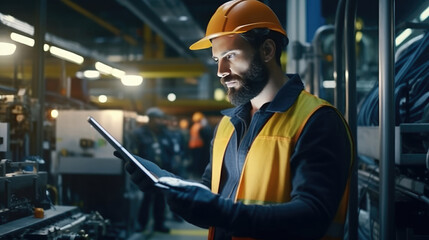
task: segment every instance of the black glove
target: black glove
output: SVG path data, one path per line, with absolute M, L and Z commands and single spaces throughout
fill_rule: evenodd
M 281 220 L 281 215 L 285 215 L 285 211 L 278 211 L 270 206 L 258 205 L 246 205 L 240 202 L 235 202 L 231 199 L 225 198 L 213 193 L 209 190 L 202 187 L 190 185 L 186 186 L 176 187 L 170 185 L 169 189 L 165 190 L 166 198 L 171 210 L 190 223 L 203 228 L 214 227 L 219 227 L 236 237 L 246 237 L 270 239 L 278 239 L 278 232 L 270 233 L 270 226 L 277 225 L 275 228 L 284 230 Z M 276 219 L 274 223 L 268 219 Z
M 139 169 L 137 165 L 132 162 L 128 161 L 125 164 L 125 169 L 130 175 L 132 181 L 144 192 L 151 191 L 156 188 L 153 183 L 146 174 L 144 174 L 142 170 Z M 160 168 L 154 163 L 150 161 L 134 155 L 135 158 L 147 169 L 154 175 L 157 177 L 168 177 L 175 175 Z M 114 155 L 123 160 L 125 159 L 122 156 L 118 151 L 114 151 Z
M 166 191 L 165 189 L 167 201 L 172 211 L 180 216 L 190 223 L 202 227 L 206 228 L 210 226 L 218 226 L 216 227 L 228 226 L 230 219 L 230 215 L 233 214 L 232 208 L 234 204 L 231 199 L 225 199 L 205 188 L 198 186 L 188 185 L 190 186 L 172 187 Z

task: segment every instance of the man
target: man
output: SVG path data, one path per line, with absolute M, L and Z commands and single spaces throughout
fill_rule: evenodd
M 173 146 L 174 146 L 165 123 L 166 121 L 166 116 L 159 108 L 153 107 L 147 110 L 146 114 L 149 118 L 149 122 L 134 131 L 132 137 L 132 152 L 142 157 L 149 159 L 164 169 L 171 170 L 171 166 L 174 156 Z M 163 232 L 169 232 L 169 228 L 165 227 L 165 216 L 166 204 L 164 195 L 158 191 L 146 191 L 143 197 L 143 201 L 140 208 L 138 219 L 141 229 L 141 230 L 145 230 L 149 223 L 150 217 L 152 214 L 154 220 L 153 229 L 154 231 Z
M 200 178 L 209 162 L 210 156 L 210 142 L 212 138 L 212 133 L 213 131 L 208 124 L 207 120 L 202 112 L 195 112 L 192 116 L 192 121 L 193 123 L 189 130 L 190 137 L 188 146 L 191 154 L 191 161 L 192 159 L 190 170 L 193 177 Z
M 165 191 L 171 209 L 189 222 L 202 227 L 210 227 L 209 239 L 342 239 L 348 199 L 348 181 L 352 164 L 353 148 L 347 124 L 337 110 L 328 103 L 306 92 L 298 75 L 285 75 L 280 65 L 280 57 L 282 49 L 287 43 L 286 33 L 273 11 L 261 2 L 254 0 L 234 0 L 221 5 L 209 21 L 205 37 L 191 46 L 192 51 L 211 47 L 213 58 L 218 63 L 218 76 L 228 92 L 228 99 L 237 107 L 221 112 L 225 115 L 217 127 L 213 140 L 211 161 L 203 175 L 202 184 L 211 187 L 211 191 L 195 186 L 173 187 Z M 135 182 L 143 189 L 147 188 L 145 177 L 130 163 L 127 168 Z M 163 171 L 141 159 L 149 169 L 159 176 L 172 176 L 167 172 Z

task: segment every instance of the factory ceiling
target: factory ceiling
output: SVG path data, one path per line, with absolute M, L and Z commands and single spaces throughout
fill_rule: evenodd
M 202 37 L 211 15 L 224 0 L 38 0 L 34 1 L 22 0 L 2 0 L 0 7 L 0 34 L 17 30 L 6 25 L 4 18 L 11 16 L 31 26 L 36 26 L 40 3 L 46 3 L 45 14 L 46 40 L 48 44 L 59 46 L 84 56 L 86 60 L 81 64 L 76 64 L 54 58 L 47 54 L 45 60 L 45 73 L 47 89 L 66 96 L 67 78 L 76 79 L 76 72 L 91 67 L 95 62 L 99 61 L 124 71 L 137 73 L 146 79 L 140 87 L 126 89 L 117 78 L 109 75 L 102 75 L 100 79 L 91 81 L 83 81 L 82 92 L 90 98 L 82 100 L 93 103 L 97 101 L 90 97 L 102 94 L 110 96 L 116 100 L 109 103 L 108 108 L 127 108 L 141 112 L 152 105 L 169 102 L 165 100 L 168 93 L 175 92 L 180 102 L 175 104 L 191 111 L 210 108 L 216 110 L 223 108 L 229 104 L 224 101 L 212 103 L 213 91 L 220 86 L 215 75 L 216 67 L 211 60 L 211 50 L 192 51 L 188 49 L 189 45 Z M 24 50 L 18 50 L 14 59 L 0 58 L 0 85 L 5 89 L 30 85 L 33 72 L 34 60 L 32 48 L 24 46 Z M 365 0 L 365 11 L 358 9 L 358 15 L 367 16 L 368 21 L 376 24 L 377 14 L 377 1 Z M 282 23 L 286 26 L 286 1 L 274 0 L 264 1 L 277 13 Z M 322 0 L 322 14 L 327 19 L 333 19 L 338 0 Z M 400 18 L 412 12 L 413 8 L 403 0 L 397 0 L 397 5 L 401 10 Z M 31 37 L 30 33 L 16 32 Z M 169 107 L 173 113 L 177 107 Z

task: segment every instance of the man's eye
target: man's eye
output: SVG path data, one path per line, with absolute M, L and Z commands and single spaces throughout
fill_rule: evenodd
M 231 59 L 236 55 L 233 53 L 226 55 L 227 60 L 228 59 Z

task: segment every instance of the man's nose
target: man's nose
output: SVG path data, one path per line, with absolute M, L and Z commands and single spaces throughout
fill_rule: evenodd
M 220 77 L 221 78 L 226 76 L 230 74 L 230 72 L 229 63 L 228 65 L 225 61 L 219 60 L 218 65 L 218 69 L 217 73 L 218 77 Z

